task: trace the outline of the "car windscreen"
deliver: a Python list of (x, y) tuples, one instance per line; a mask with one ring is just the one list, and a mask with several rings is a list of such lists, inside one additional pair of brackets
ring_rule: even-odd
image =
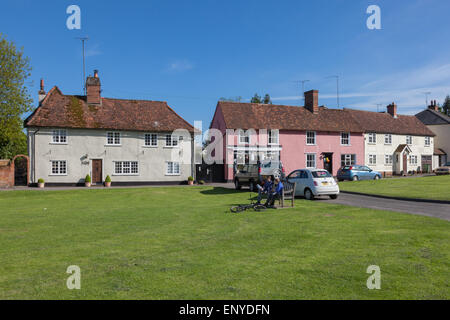
[(325, 178), (332, 177), (330, 173), (326, 171), (313, 171), (312, 174), (313, 177), (316, 178)]

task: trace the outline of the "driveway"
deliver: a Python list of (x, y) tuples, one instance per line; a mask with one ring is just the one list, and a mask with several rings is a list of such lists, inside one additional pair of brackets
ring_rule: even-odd
[(450, 221), (450, 204), (443, 204), (423, 202), (398, 200), (393, 199), (379, 198), (369, 196), (340, 193), (338, 199), (334, 200), (326, 200), (327, 203), (334, 203), (358, 207), (401, 212), (412, 214), (428, 216)]

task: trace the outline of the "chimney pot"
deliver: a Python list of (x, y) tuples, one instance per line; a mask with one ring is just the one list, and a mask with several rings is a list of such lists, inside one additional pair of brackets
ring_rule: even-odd
[(309, 90), (311, 91), (304, 92), (305, 102), (305, 108), (311, 112), (315, 114), (318, 114), (319, 110), (318, 101), (318, 90)]

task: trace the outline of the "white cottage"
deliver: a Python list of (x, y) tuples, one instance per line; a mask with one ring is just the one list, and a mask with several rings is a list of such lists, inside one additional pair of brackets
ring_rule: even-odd
[(102, 184), (108, 174), (115, 185), (123, 184), (180, 183), (195, 175), (193, 164), (194, 128), (164, 102), (158, 101), (129, 100), (106, 98), (101, 97), (101, 86), (97, 71), (92, 76), (87, 78), (86, 84), (87, 96), (65, 95), (55, 86), (46, 95), (41, 80), (41, 89), (39, 93), (39, 106), (25, 121), (28, 137), (28, 146), (30, 158), (30, 183), (36, 183), (41, 177), (47, 184), (62, 185), (83, 184), (87, 174), (91, 175), (93, 184)]

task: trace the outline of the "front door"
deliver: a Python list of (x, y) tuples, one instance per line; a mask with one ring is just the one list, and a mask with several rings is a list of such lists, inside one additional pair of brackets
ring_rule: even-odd
[(403, 154), (403, 174), (406, 175), (408, 171), (407, 168), (407, 155), (405, 151)]
[(333, 174), (333, 169), (332, 158), (333, 154), (331, 153), (325, 153), (323, 157), (324, 161), (324, 169), (326, 170), (331, 174)]
[(100, 184), (103, 182), (102, 175), (102, 160), (100, 159), (93, 159), (92, 162), (92, 183), (95, 184)]

